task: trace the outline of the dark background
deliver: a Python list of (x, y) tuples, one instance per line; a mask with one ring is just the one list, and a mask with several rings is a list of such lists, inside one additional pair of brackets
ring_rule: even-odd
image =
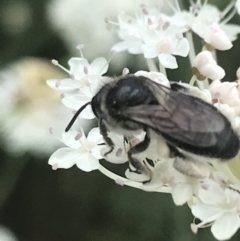
[[(165, 240), (188, 241), (214, 240), (208, 228), (200, 231), (196, 236), (191, 232), (190, 225), (193, 219), (190, 210), (186, 205), (182, 207), (175, 207), (170, 194), (149, 193), (127, 187), (121, 187), (98, 172), (85, 173), (75, 167), (68, 170), (62, 170), (52, 171), (51, 167), (47, 164), (49, 156), (42, 156), (26, 153), (20, 156), (15, 157), (1, 149), (0, 154), (0, 223), (13, 231), (20, 241), (90, 241), (94, 240), (99, 241), (126, 241)], [(46, 15), (47, 4), (50, 1), (42, 0), (0, 0), (0, 67), (4, 68), (24, 56), (42, 57), (50, 60), (55, 59), (61, 60), (65, 66), (71, 55), (67, 45), (56, 31), (50, 25)], [(23, 32), (12, 33), (2, 16), (9, 4), (20, 2), (27, 3), (31, 10), (31, 23)], [(240, 64), (239, 54), (240, 43), (237, 39), (233, 48), (229, 51), (218, 53), (220, 65), (224, 66), (227, 73), (225, 80), (235, 81), (235, 72)], [(135, 56), (126, 60), (125, 66), (111, 67), (108, 74), (119, 75), (123, 67), (128, 66), (132, 73), (144, 67), (138, 59), (141, 56)], [(170, 78), (174, 80), (190, 79), (190, 72), (185, 71), (188, 60), (180, 59), (180, 69), (169, 72)], [(220, 3), (222, 9), (229, 1), (210, 1)], [(240, 17), (236, 16), (232, 22), (240, 22)], [(239, 240), (239, 233), (231, 240)], [(88, 11), (91, 15), (91, 9), (82, 11)], [(188, 1), (183, 2), (186, 6)], [(8, 18), (15, 18), (14, 15)]]

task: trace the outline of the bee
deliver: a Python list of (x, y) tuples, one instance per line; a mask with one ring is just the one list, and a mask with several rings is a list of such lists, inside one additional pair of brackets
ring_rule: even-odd
[(91, 105), (93, 111), (99, 122), (100, 131), (106, 144), (110, 147), (110, 151), (104, 154), (109, 154), (115, 147), (114, 143), (108, 135), (109, 131), (120, 133), (126, 137), (139, 130), (146, 133), (143, 141), (130, 148), (127, 153), (129, 161), (138, 172), (147, 174), (151, 180), (151, 171), (133, 155), (143, 152), (149, 147), (151, 140), (151, 133), (156, 134), (164, 142), (170, 157), (174, 158), (174, 166), (177, 170), (186, 175), (197, 177), (201, 176), (194, 166), (196, 162), (200, 165), (212, 160), (225, 161), (233, 158), (239, 153), (240, 141), (238, 136), (233, 129), (229, 120), (216, 108), (212, 105), (197, 97), (192, 95), (190, 90), (186, 88), (186, 86), (175, 83), (171, 83), (170, 89), (143, 76), (128, 75), (114, 79), (108, 83), (104, 84), (92, 99), (78, 110), (68, 125), (65, 131), (69, 130), (82, 110), (88, 105)]

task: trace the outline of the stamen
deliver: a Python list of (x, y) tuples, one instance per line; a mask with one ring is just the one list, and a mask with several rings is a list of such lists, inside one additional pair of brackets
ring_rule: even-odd
[(122, 179), (117, 179), (116, 178), (115, 183), (121, 186), (124, 186), (125, 183), (124, 182)]
[[(137, 7), (138, 9), (137, 4), (137, 0), (134, 0), (134, 11), (136, 19), (139, 20), (140, 19), (137, 12)], [(140, 6), (141, 8), (141, 3)]]
[(190, 227), (191, 227), (192, 232), (195, 234), (197, 234), (198, 230), (198, 226), (194, 223), (191, 223)]
[[(109, 20), (109, 24), (117, 26), (119, 26), (119, 23)], [(129, 20), (128, 22), (130, 23)]]
[(162, 27), (166, 24), (166, 22), (164, 18), (160, 17), (158, 21), (159, 26)]
[(54, 128), (52, 127), (49, 128), (49, 133), (52, 134), (54, 133)]
[(201, 0), (197, 0), (196, 3), (192, 3), (191, 7), (192, 7), (193, 10), (199, 10), (200, 9), (202, 5), (201, 4)]
[(55, 84), (55, 87), (58, 88), (59, 87), (61, 83), (59, 79)]
[(177, 11), (181, 12), (181, 10), (178, 0), (175, 0), (175, 3)]
[(148, 15), (149, 13), (146, 8), (142, 8), (142, 11), (144, 15)]
[(82, 133), (78, 133), (74, 138), (76, 141), (80, 139), (82, 137)]
[(180, 31), (179, 34), (178, 32), (176, 36), (179, 40), (183, 39), (183, 35)]
[(106, 65), (105, 63), (101, 69), (100, 69), (99, 73), (101, 73), (104, 68), (110, 63), (113, 58), (117, 53), (117, 51), (113, 50), (109, 53), (111, 53), (111, 55), (109, 59), (108, 58)]
[(140, 6), (142, 8), (146, 8), (146, 5), (143, 3), (141, 3)]
[[(167, 1), (167, 3), (169, 7), (174, 13), (181, 12), (181, 8), (180, 11), (176, 5), (176, 8), (175, 7), (172, 3), (171, 1)], [(175, 4), (178, 5), (178, 3), (176, 3), (177, 0), (175, 2)]]
[(116, 153), (117, 158), (118, 157), (121, 156), (123, 150), (120, 148), (119, 148)]
[(124, 68), (122, 72), (122, 76), (124, 76), (128, 74), (129, 73), (129, 69), (128, 68)]
[(209, 189), (209, 185), (205, 183), (204, 182), (201, 186), (204, 190), (208, 190)]
[(57, 66), (63, 70), (70, 75), (71, 74), (70, 71), (61, 65), (59, 63), (57, 60), (53, 59), (52, 62), (55, 66)]
[(221, 22), (221, 24), (225, 24), (229, 22), (234, 16), (237, 12), (237, 10), (235, 7), (230, 14)]
[(231, 11), (231, 9), (235, 9), (235, 1), (231, 1), (225, 8), (222, 12), (221, 11), (222, 17), (223, 17)]
[(207, 5), (208, 1), (209, 0), (205, 0), (203, 4), (203, 6)]
[(76, 46), (76, 50), (77, 48), (80, 52), (80, 54), (81, 58), (85, 58), (84, 57), (82, 50), (84, 49), (84, 44), (80, 44)]
[(152, 25), (153, 23), (151, 19), (149, 17), (148, 19), (148, 25)]
[(58, 164), (56, 163), (52, 165), (52, 170), (57, 170), (58, 168)]
[(88, 73), (88, 69), (85, 65), (84, 68), (83, 72), (87, 75)]

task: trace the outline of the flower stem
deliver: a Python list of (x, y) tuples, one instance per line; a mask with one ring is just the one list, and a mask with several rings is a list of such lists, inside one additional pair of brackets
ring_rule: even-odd
[(194, 86), (194, 85), (196, 81), (197, 80), (196, 75), (193, 75), (189, 83), (190, 85)]
[[(113, 173), (104, 167), (105, 166), (100, 165), (98, 170), (106, 176), (115, 181), (120, 180), (122, 181), (124, 185), (139, 189), (142, 189), (143, 184), (138, 182), (133, 181), (122, 177), (114, 173)], [(156, 191), (158, 192), (167, 193), (171, 193), (171, 189), (172, 188), (163, 186), (160, 190)]]
[(149, 71), (152, 71), (159, 72), (159, 71), (153, 60), (154, 59), (146, 59), (147, 64)]
[(167, 75), (165, 67), (159, 62), (159, 66), (160, 72), (166, 76), (167, 78)]
[(196, 56), (194, 44), (193, 40), (192, 33), (193, 32), (190, 31), (186, 32), (186, 37), (188, 41), (190, 46), (189, 46), (190, 48), (189, 53), (189, 57), (191, 65), (192, 67), (193, 63), (193, 62)]
[[(193, 32), (189, 31), (187, 32), (186, 33), (186, 37), (189, 43), (190, 49), (189, 54), (189, 58), (191, 66), (193, 66), (194, 58), (195, 60), (196, 54), (194, 44), (192, 33)], [(197, 79), (197, 83), (200, 89), (204, 89), (204, 83), (202, 81), (198, 81)], [(194, 81), (195, 83), (195, 80)]]

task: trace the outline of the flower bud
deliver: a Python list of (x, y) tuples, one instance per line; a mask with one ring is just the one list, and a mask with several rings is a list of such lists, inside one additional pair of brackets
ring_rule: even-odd
[(219, 50), (223, 50), (222, 51), (230, 49), (233, 46), (232, 43), (229, 38), (226, 34), (219, 26), (217, 23), (213, 23), (209, 28), (209, 37), (204, 39), (206, 43), (210, 44), (210, 45)]
[(193, 69), (197, 69), (197, 72), (193, 73), (197, 75), (197, 77), (202, 76), (214, 80), (222, 79), (225, 75), (225, 71), (218, 65), (217, 64), (212, 55), (211, 52), (207, 51), (201, 51), (196, 57), (193, 62)]

